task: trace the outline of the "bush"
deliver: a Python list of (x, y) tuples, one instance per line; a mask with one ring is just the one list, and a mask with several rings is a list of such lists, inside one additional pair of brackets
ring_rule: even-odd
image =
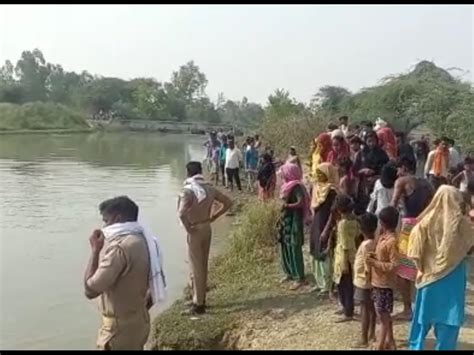
[(295, 146), (298, 153), (301, 157), (306, 157), (313, 139), (321, 132), (325, 130), (329, 120), (328, 116), (320, 114), (303, 113), (280, 118), (276, 119), (267, 117), (264, 121), (261, 127), (261, 131), (264, 132), (264, 137), (265, 143), (269, 143), (277, 156), (285, 156), (288, 152), (289, 146)]
[(4, 103), (0, 103), (0, 130), (36, 130), (59, 129), (84, 129), (88, 127), (85, 117), (81, 114), (71, 110), (62, 105), (50, 103), (36, 102), (20, 105)]

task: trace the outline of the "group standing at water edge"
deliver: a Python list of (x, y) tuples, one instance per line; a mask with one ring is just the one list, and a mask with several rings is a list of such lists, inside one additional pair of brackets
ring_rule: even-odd
[[(260, 136), (248, 137), (242, 147), (238, 147), (234, 135), (212, 132), (205, 144), (207, 151), (204, 165), (216, 186), (204, 179), (202, 163), (188, 162), (187, 175), (178, 203), (178, 216), (186, 232), (192, 296), (184, 315), (198, 316), (207, 312), (206, 297), (209, 253), (212, 234), (211, 224), (230, 209), (232, 202), (217, 186), (242, 191), (241, 167), (245, 173), (246, 190), (252, 194), (258, 188), (258, 197), (264, 203), (274, 198), (278, 177), (281, 182), (279, 198), (282, 204), (278, 232), (284, 283), (289, 282), (290, 291), (305, 290), (316, 292), (319, 299), (338, 297), (341, 308), (335, 312), (342, 316), (336, 322), (353, 321), (355, 306), (360, 305), (361, 337), (360, 347), (368, 347), (372, 341), (376, 349), (395, 349), (392, 316), (395, 290), (401, 294), (404, 310), (393, 318), (410, 321), (409, 349), (423, 349), (425, 337), (431, 328), (435, 328), (436, 348), (442, 350), (455, 349), (460, 327), (464, 321), (466, 278), (466, 258), (474, 246), (474, 235), (472, 223), (472, 201), (474, 193), (473, 158), (469, 155), (462, 160), (451, 139), (444, 137), (436, 141), (434, 149), (429, 151), (429, 142), (423, 137), (412, 145), (405, 142), (404, 134), (395, 134), (388, 124), (379, 118), (374, 125), (366, 121), (359, 126), (348, 125), (348, 117), (341, 117), (338, 125), (332, 124), (314, 139), (305, 176), (302, 163), (294, 147), (290, 147), (288, 156), (279, 168), (270, 146), (264, 148)], [(86, 297), (91, 298), (101, 297), (102, 323), (97, 343), (101, 349), (143, 349), (150, 330), (149, 307), (164, 297), (166, 282), (162, 265), (163, 256), (155, 236), (138, 223), (138, 206), (127, 197), (121, 196), (104, 202), (99, 207), (106, 227), (94, 232), (90, 238), (91, 255), (84, 282)], [(309, 232), (309, 248), (314, 284), (308, 283), (305, 271), (304, 250), (306, 225)], [(221, 207), (214, 209), (215, 201)]]
[[(347, 117), (341, 117), (339, 126), (332, 124), (314, 140), (308, 166), (310, 186), (312, 220), (310, 224), (309, 243), (314, 284), (309, 290), (318, 292), (320, 297), (334, 297), (337, 292), (341, 309), (335, 312), (342, 316), (337, 322), (354, 320), (354, 303), (359, 303), (361, 308), (361, 342), (357, 347), (367, 347), (374, 340), (374, 349), (396, 349), (393, 333), (393, 319), (411, 321), (409, 349), (423, 349), (425, 337), (431, 328), (435, 329), (436, 349), (443, 350), (455, 349), (459, 331), (464, 319), (466, 280), (466, 258), (474, 246), (474, 229), (468, 211), (472, 215), (474, 188), (472, 155), (466, 156), (463, 163), (451, 139), (444, 137), (436, 141), (434, 149), (430, 152), (425, 137), (415, 143), (415, 150), (402, 133), (395, 134), (386, 122), (378, 118), (374, 127), (369, 121), (360, 127), (349, 126)], [(291, 280), (290, 291), (308, 285), (304, 272), (303, 243), (304, 222), (307, 218), (306, 194), (301, 172), (287, 172), (301, 169), (289, 159), (281, 169), (283, 209), (280, 227), (281, 258), (286, 280)], [(403, 312), (392, 317), (395, 290), (400, 294), (403, 302)], [(379, 332), (375, 334), (375, 314), (379, 320)], [(286, 187), (290, 180), (294, 191)], [(424, 164), (421, 170), (417, 164)]]
[[(313, 143), (308, 165), (309, 173), (305, 181), (301, 162), (293, 146), (283, 166), (277, 170), (273, 155), (269, 149), (260, 157), (258, 177), (259, 198), (264, 201), (272, 198), (278, 174), (281, 182), (282, 213), (278, 228), (282, 268), (285, 275), (281, 282), (291, 282), (288, 289), (294, 291), (309, 285), (311, 291), (317, 291), (319, 297), (334, 297), (337, 293), (341, 309), (336, 312), (342, 316), (337, 322), (354, 320), (354, 303), (360, 304), (362, 330), (361, 343), (357, 346), (366, 347), (376, 338), (375, 349), (395, 349), (392, 315), (394, 302), (394, 291), (399, 293), (403, 302), (403, 312), (394, 315), (393, 319), (412, 322), (409, 343), (410, 349), (423, 349), (425, 336), (431, 327), (435, 328), (438, 349), (454, 349), (460, 327), (463, 323), (466, 276), (461, 278), (466, 257), (474, 245), (474, 234), (469, 216), (474, 192), (474, 159), (469, 153), (462, 161), (452, 139), (443, 137), (434, 141), (434, 147), (430, 152), (428, 140), (424, 136), (412, 143), (407, 142), (405, 134), (393, 131), (387, 122), (378, 118), (374, 124), (365, 121), (359, 126), (348, 125), (348, 116), (339, 118), (339, 125), (330, 124), (327, 131), (317, 136)], [(251, 193), (261, 144), (256, 148), (256, 139), (249, 137), (236, 155), (247, 176), (247, 188)], [(306, 279), (303, 247), (305, 239), (305, 225), (309, 226), (309, 246), (314, 284), (310, 286)], [(451, 282), (450, 278), (458, 281), (451, 294), (443, 294), (440, 290)], [(221, 145), (215, 144), (216, 149), (228, 150), (225, 135)], [(380, 330), (375, 337), (375, 315), (379, 318)], [(445, 304), (450, 304), (453, 310), (435, 311)], [(207, 146), (211, 147), (216, 135), (212, 131)], [(439, 227), (421, 231), (433, 224), (434, 217)], [(228, 175), (227, 185), (232, 190), (232, 175)], [(429, 274), (429, 282), (421, 282)]]

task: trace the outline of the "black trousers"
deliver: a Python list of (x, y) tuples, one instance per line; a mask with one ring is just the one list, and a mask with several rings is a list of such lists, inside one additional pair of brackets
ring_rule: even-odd
[(342, 275), (340, 281), (338, 285), (338, 289), (339, 299), (342, 306), (344, 310), (344, 315), (347, 317), (353, 317), (354, 311), (354, 294), (353, 277), (353, 273), (351, 267), (348, 273)]
[(233, 188), (233, 184), (234, 180), (235, 180), (238, 190), (240, 191), (242, 190), (241, 185), (239, 170), (239, 168), (232, 169), (228, 168), (226, 169), (227, 177), (227, 181), (231, 189)]
[(222, 177), (222, 185), (225, 186), (226, 186), (226, 179), (225, 174), (226, 176), (225, 166), (225, 162), (221, 162), (220, 164), (220, 168)]

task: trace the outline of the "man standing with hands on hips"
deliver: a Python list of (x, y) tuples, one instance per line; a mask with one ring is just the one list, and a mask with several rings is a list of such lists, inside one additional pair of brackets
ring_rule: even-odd
[[(205, 300), (206, 296), (209, 254), (212, 234), (211, 225), (217, 219), (228, 211), (232, 204), (231, 200), (217, 189), (205, 181), (202, 175), (202, 166), (200, 162), (191, 161), (187, 165), (187, 178), (184, 183), (184, 187), (179, 197), (178, 206), (178, 215), (187, 233), (187, 245), (189, 262), (191, 267), (193, 298), (191, 308), (185, 313), (191, 315), (197, 315), (205, 313), (206, 307)], [(221, 205), (219, 209), (213, 214), (213, 207), (215, 201)]]

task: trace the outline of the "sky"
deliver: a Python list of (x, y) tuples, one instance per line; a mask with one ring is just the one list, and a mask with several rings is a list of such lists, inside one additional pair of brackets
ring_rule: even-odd
[(405, 72), (420, 60), (430, 60), (445, 68), (458, 67), (468, 72), (462, 78), (472, 81), (474, 54), (474, 7), (470, 5), (134, 5), (0, 5), (0, 62), (10, 59), (15, 63), (23, 50), (40, 49), (48, 62), (60, 64), (67, 70), (76, 71), (86, 70), (91, 73), (128, 79), (136, 77), (153, 77), (160, 81), (169, 81), (172, 72), (190, 60), (194, 61), (206, 75), (209, 82), (207, 92), (214, 102), (221, 91), (227, 99), (237, 100), (245, 96), (250, 100), (264, 104), (269, 94), (278, 88), (285, 88), (298, 100), (308, 102), (322, 85), (336, 85), (345, 87), (352, 91), (377, 84), (380, 79), (390, 74)]

